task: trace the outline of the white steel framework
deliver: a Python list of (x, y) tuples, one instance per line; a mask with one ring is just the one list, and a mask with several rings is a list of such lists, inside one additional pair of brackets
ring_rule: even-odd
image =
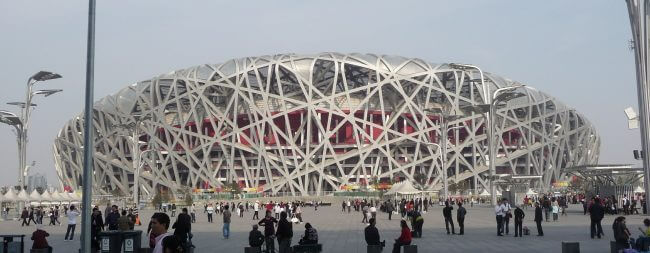
[[(520, 84), (486, 72), (482, 83), (480, 73), (472, 69), (457, 69), (447, 64), (430, 64), (420, 59), (368, 54), (323, 53), (316, 55), (285, 54), (235, 59), (217, 65), (203, 65), (177, 71), (134, 84), (97, 102), (95, 106), (94, 188), (101, 193), (120, 191), (127, 195), (133, 192), (134, 172), (139, 171), (139, 184), (144, 192), (151, 193), (163, 187), (177, 192), (184, 187), (201, 188), (222, 186), (226, 183), (237, 182), (243, 187), (272, 193), (287, 192), (293, 195), (318, 195), (326, 191), (339, 191), (346, 185), (366, 185), (370, 183), (411, 180), (427, 190), (439, 190), (442, 186), (442, 171), (446, 170), (448, 183), (466, 182), (473, 190), (488, 189), (488, 152), (484, 117), (479, 114), (460, 112), (461, 107), (484, 104), (485, 92)], [(530, 187), (545, 187), (562, 178), (561, 168), (597, 163), (600, 141), (594, 127), (580, 114), (551, 97), (526, 85), (516, 90), (526, 95), (499, 105), (494, 116), (496, 174), (543, 176), (531, 183)], [(62, 185), (77, 188), (81, 182), (83, 139), (83, 119), (78, 117), (69, 121), (58, 134), (54, 144), (55, 165)], [(437, 108), (461, 116), (447, 122), (450, 129), (443, 142), (440, 115), (432, 112)], [(441, 156), (440, 149), (427, 143), (437, 143), (445, 147), (446, 156)], [(132, 126), (125, 134), (123, 124)]]

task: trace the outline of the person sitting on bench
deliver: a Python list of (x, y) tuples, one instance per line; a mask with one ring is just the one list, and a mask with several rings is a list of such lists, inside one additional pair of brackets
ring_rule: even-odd
[(252, 227), (252, 229), (249, 234), (249, 243), (250, 247), (262, 248), (261, 247), (263, 243), (264, 243), (265, 239), (261, 232), (258, 229), (258, 225), (256, 224), (255, 223)]
[(48, 243), (46, 238), (50, 234), (43, 230), (43, 225), (41, 224), (37, 224), (36, 227), (36, 231), (34, 231), (31, 238), (34, 242), (33, 241), (32, 249), (47, 249), (47, 252), (52, 252), (52, 248)]
[(411, 231), (408, 226), (405, 220), (401, 220), (400, 224), (401, 228), (401, 234), (399, 238), (395, 239), (394, 247), (393, 248), (393, 253), (399, 253), (401, 250), (401, 246), (406, 245), (410, 245), (411, 243), (412, 238)]
[(378, 230), (375, 226), (376, 222), (375, 218), (371, 218), (370, 220), (369, 218), (369, 225), (366, 227), (364, 231), (365, 239), (368, 245), (378, 245), (382, 247), (386, 246), (385, 245), (385, 241), (380, 241), (380, 236), (378, 232)]
[(315, 228), (314, 229), (310, 223), (306, 223), (305, 226), (305, 232), (304, 237), (300, 239), (299, 244), (300, 245), (318, 244), (318, 236), (317, 231)]

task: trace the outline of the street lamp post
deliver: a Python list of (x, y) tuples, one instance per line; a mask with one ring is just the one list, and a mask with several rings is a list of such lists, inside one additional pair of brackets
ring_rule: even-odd
[(447, 156), (448, 131), (463, 127), (459, 126), (449, 128), (449, 123), (461, 118), (463, 117), (459, 115), (450, 115), (449, 112), (441, 108), (432, 108), (430, 109), (425, 109), (426, 112), (433, 112), (439, 114), (441, 124), (440, 128), (441, 136), (440, 144), (437, 144), (440, 149), (441, 153), (441, 164), (443, 172), (443, 182), (444, 196), (445, 200), (449, 199), (448, 187), (447, 170), (446, 166)]
[[(139, 115), (132, 115), (135, 120), (135, 124), (131, 133), (131, 136), (121, 135), (128, 138), (132, 145), (132, 164), (134, 172), (133, 200), (137, 208), (139, 205), (139, 192), (140, 172), (142, 165), (142, 156), (146, 153), (154, 150), (147, 150), (141, 151), (141, 143), (139, 139), (141, 133), (140, 130), (140, 125), (145, 121), (151, 118), (149, 115), (145, 116)], [(129, 129), (131, 125), (125, 124), (121, 124), (116, 126), (123, 129)]]
[(496, 193), (496, 186), (493, 182), (496, 171), (496, 155), (494, 139), (494, 116), (496, 112), (496, 106), (501, 102), (505, 102), (526, 95), (518, 92), (513, 92), (516, 88), (524, 87), (524, 85), (517, 85), (500, 88), (491, 93), (486, 85), (485, 85), (482, 71), (479, 68), (472, 65), (458, 64), (450, 64), (450, 66), (463, 70), (471, 68), (476, 69), (480, 72), (481, 77), (481, 81), (485, 95), (484, 100), (487, 103), (472, 106), (468, 106), (461, 109), (483, 114), (486, 120), (486, 125), (488, 129), (487, 143), (488, 147), (490, 187), (491, 199), (492, 204), (496, 204), (497, 200)]
[(32, 101), (35, 95), (43, 95), (46, 97), (62, 91), (61, 89), (34, 90), (34, 85), (38, 82), (61, 78), (62, 76), (58, 74), (46, 71), (39, 71), (30, 77), (27, 82), (25, 102), (11, 102), (6, 104), (18, 106), (20, 109), (20, 116), (7, 111), (0, 111), (0, 122), (13, 126), (15, 128), (17, 140), (19, 161), (18, 168), (18, 183), (20, 186), (21, 190), (25, 188), (25, 179), (27, 167), (27, 153), (28, 131), (30, 123), (31, 114), (33, 110), (32, 107), (37, 105), (32, 103)]

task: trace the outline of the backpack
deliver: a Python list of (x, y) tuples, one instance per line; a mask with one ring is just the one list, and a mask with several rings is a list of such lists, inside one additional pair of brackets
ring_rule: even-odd
[(525, 225), (522, 229), (523, 234), (526, 235), (530, 235), (530, 231), (528, 227), (526, 226)]

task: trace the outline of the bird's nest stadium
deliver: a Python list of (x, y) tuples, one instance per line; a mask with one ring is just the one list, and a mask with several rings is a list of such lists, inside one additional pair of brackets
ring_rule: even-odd
[[(117, 191), (128, 194), (133, 191), (135, 177), (139, 180), (140, 192), (151, 193), (163, 189), (177, 192), (186, 189), (220, 189), (236, 183), (247, 192), (285, 193), (295, 196), (313, 196), (336, 191), (381, 188), (397, 181), (410, 180), (426, 190), (436, 191), (443, 187), (443, 171), (447, 171), (448, 184), (464, 184), (468, 190), (488, 189), (490, 175), (511, 175), (513, 182), (525, 182), (532, 187), (543, 187), (564, 179), (563, 168), (598, 163), (600, 139), (592, 124), (582, 115), (548, 95), (528, 86), (485, 72), (471, 65), (434, 64), (415, 58), (367, 54), (322, 53), (315, 55), (283, 54), (235, 59), (219, 64), (207, 64), (176, 71), (134, 84), (96, 102), (94, 106), (94, 192), (106, 194)], [(54, 159), (61, 187), (80, 188), (83, 163), (83, 118), (79, 116), (67, 122), (54, 141)], [(489, 172), (488, 118), (493, 122), (495, 171)], [(467, 108), (485, 108), (487, 103), (494, 110), (492, 115)], [(537, 180), (517, 181), (516, 176), (536, 176)]]

